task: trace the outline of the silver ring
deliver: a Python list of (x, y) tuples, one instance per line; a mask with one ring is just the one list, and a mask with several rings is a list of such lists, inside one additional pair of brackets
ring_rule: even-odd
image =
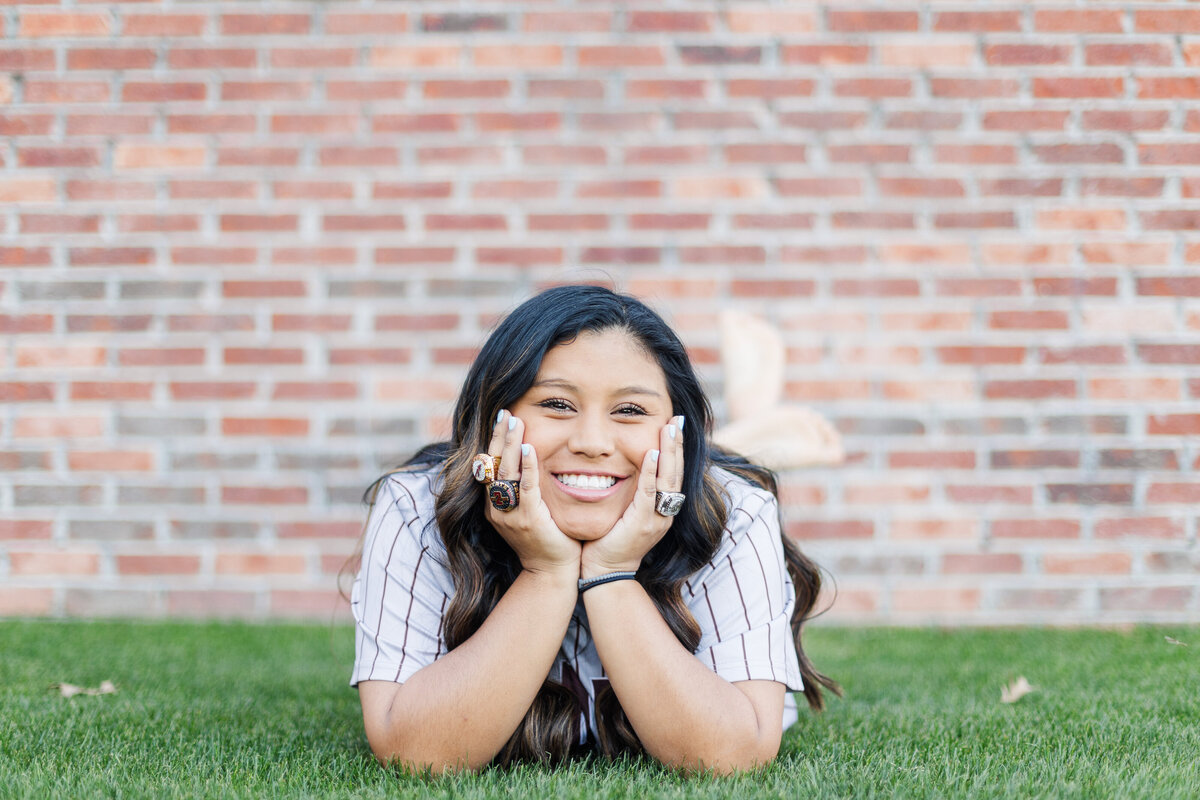
[(675, 492), (656, 491), (655, 496), (655, 511), (660, 515), (667, 517), (674, 517), (679, 513), (683, 506), (686, 497), (685, 493)]

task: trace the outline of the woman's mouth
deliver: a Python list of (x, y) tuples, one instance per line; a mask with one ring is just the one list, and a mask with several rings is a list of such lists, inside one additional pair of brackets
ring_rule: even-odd
[(587, 490), (604, 490), (613, 486), (619, 479), (610, 475), (579, 474), (569, 473), (559, 473), (553, 475), (558, 482), (569, 488)]

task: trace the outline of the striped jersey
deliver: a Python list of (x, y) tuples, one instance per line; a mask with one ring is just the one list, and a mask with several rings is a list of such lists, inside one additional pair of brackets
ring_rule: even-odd
[[(435, 504), (440, 481), (438, 466), (394, 473), (381, 484), (366, 526), (361, 567), (352, 588), (351, 606), (356, 625), (356, 657), (350, 685), (367, 680), (403, 681), (447, 652), (442, 619), (455, 591), (435, 517)], [(802, 678), (789, 624), (795, 601), (794, 589), (784, 561), (775, 496), (719, 469), (715, 474), (724, 486), (729, 512), (719, 549), (708, 563), (685, 582), (681, 596), (703, 632), (695, 657), (727, 681), (770, 680), (785, 684), (790, 691), (802, 690)], [(589, 632), (582, 596), (578, 601), (564, 639), (548, 677), (572, 691), (579, 702), (581, 743), (595, 740), (594, 699), (608, 680)], [(794, 698), (788, 693), (784, 713), (785, 729), (798, 718)]]

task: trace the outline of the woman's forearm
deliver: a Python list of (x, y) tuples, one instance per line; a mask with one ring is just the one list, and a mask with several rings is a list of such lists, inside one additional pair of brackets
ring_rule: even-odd
[(769, 762), (777, 753), (781, 736), (784, 687), (779, 684), (753, 681), (735, 686), (706, 667), (680, 644), (643, 588), (636, 581), (620, 581), (592, 588), (584, 595), (591, 634), (612, 687), (647, 752), (662, 763), (687, 769), (711, 769), (722, 773)]
[(577, 597), (577, 573), (537, 573), (522, 571), (475, 634), (452, 651), (417, 672), (402, 685), (385, 682), (366, 682), (360, 685), (367, 736), (375, 756), (385, 763), (401, 763), (413, 769), (476, 769), (488, 764), (517, 728), (547, 676), (565, 634)]

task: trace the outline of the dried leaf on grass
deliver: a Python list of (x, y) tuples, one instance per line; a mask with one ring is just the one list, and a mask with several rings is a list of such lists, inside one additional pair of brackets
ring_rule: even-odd
[(82, 687), (67, 683), (62, 683), (54, 684), (50, 687), (52, 690), (57, 689), (62, 697), (69, 698), (78, 695), (96, 696), (116, 693), (116, 687), (111, 681), (105, 680), (97, 687)]
[(1036, 691), (1035, 687), (1032, 687), (1024, 676), (1019, 676), (1017, 679), (1001, 689), (1001, 702), (1007, 704), (1015, 703), (1023, 697), (1031, 692)]
[(1170, 644), (1179, 646), (1188, 647), (1188, 644), (1178, 640), (1170, 636), (1164, 636), (1165, 640)]

